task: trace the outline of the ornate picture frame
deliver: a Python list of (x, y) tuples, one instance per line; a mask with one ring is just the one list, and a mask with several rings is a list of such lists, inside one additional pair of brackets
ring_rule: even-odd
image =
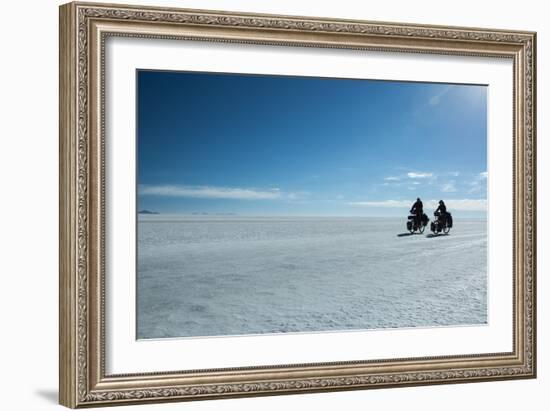
[[(536, 377), (536, 34), (531, 32), (325, 19), (299, 17), (85, 3), (76, 2), (60, 6), (60, 403), (70, 408), (138, 403), (300, 393), (528, 378)], [(251, 44), (263, 46), (288, 46), (393, 52), (432, 55), (471, 56), (507, 59), (513, 61), (513, 199), (513, 294), (513, 351), (482, 354), (361, 360), (321, 363), (295, 363), (288, 365), (270, 365), (267, 357), (264, 366), (180, 370), (111, 375), (106, 373), (105, 258), (105, 76), (105, 41), (113, 37)]]

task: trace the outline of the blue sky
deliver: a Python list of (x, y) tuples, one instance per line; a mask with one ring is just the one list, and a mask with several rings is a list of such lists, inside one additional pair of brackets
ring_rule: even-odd
[(246, 215), (403, 216), (416, 197), (422, 197), (429, 212), (436, 200), (444, 199), (455, 216), (484, 217), (486, 205), (487, 155), (487, 99), (485, 86), (301, 77), (218, 74), (139, 70), (138, 75), (137, 129), (138, 133), (138, 208), (165, 213), (232, 213)]

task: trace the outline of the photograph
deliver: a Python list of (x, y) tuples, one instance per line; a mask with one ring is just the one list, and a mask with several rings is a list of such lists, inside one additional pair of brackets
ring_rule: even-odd
[(136, 74), (136, 256), (136, 339), (237, 336), (288, 333), (346, 332), (399, 328), (475, 326), (488, 324), (487, 189), (487, 85), (236, 73), (226, 73), (137, 69)]

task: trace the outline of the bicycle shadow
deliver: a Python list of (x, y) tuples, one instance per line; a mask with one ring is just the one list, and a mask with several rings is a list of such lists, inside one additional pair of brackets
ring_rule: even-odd
[(426, 235), (426, 238), (433, 238), (440, 237), (444, 237), (449, 235), (448, 233), (436, 234), (432, 234), (434, 233)]
[(413, 233), (407, 232), (409, 233), (403, 233), (397, 234), (397, 237), (405, 237), (410, 236), (423, 234), (418, 232)]

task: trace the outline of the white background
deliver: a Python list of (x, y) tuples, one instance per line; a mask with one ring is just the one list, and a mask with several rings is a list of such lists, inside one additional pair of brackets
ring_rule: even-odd
[[(2, 322), (0, 344), (1, 392), (2, 410), (37, 410), (62, 409), (57, 403), (58, 298), (57, 285), (58, 236), (57, 231), (58, 158), (57, 151), (57, 85), (58, 44), (57, 1), (43, 0), (3, 3), (4, 20), (1, 26), (2, 63), (0, 67), (0, 187), (2, 195), (0, 202), (0, 318)], [(333, 408), (356, 409), (440, 409), (453, 410), (490, 408), (504, 410), (524, 408), (537, 410), (546, 408), (550, 386), (550, 350), (548, 343), (550, 318), (548, 256), (550, 220), (548, 216), (550, 188), (539, 183), (538, 200), (539, 259), (538, 263), (539, 281), (539, 376), (537, 380), (501, 382), (271, 397), (178, 404), (149, 405), (125, 409), (231, 410)], [(265, 0), (261, 2), (239, 0), (145, 1), (132, 0), (134, 3), (272, 13), (392, 21), (538, 30), (538, 86), (539, 182), (550, 176), (550, 163), (544, 159), (550, 155), (550, 146), (545, 138), (550, 131), (547, 118), (542, 114), (550, 110), (548, 79), (542, 75), (550, 70), (548, 41), (550, 34), (544, 2), (483, 2), (466, 0), (448, 5), (440, 1), (412, 2), (408, 1), (362, 2), (343, 0), (337, 2)]]

